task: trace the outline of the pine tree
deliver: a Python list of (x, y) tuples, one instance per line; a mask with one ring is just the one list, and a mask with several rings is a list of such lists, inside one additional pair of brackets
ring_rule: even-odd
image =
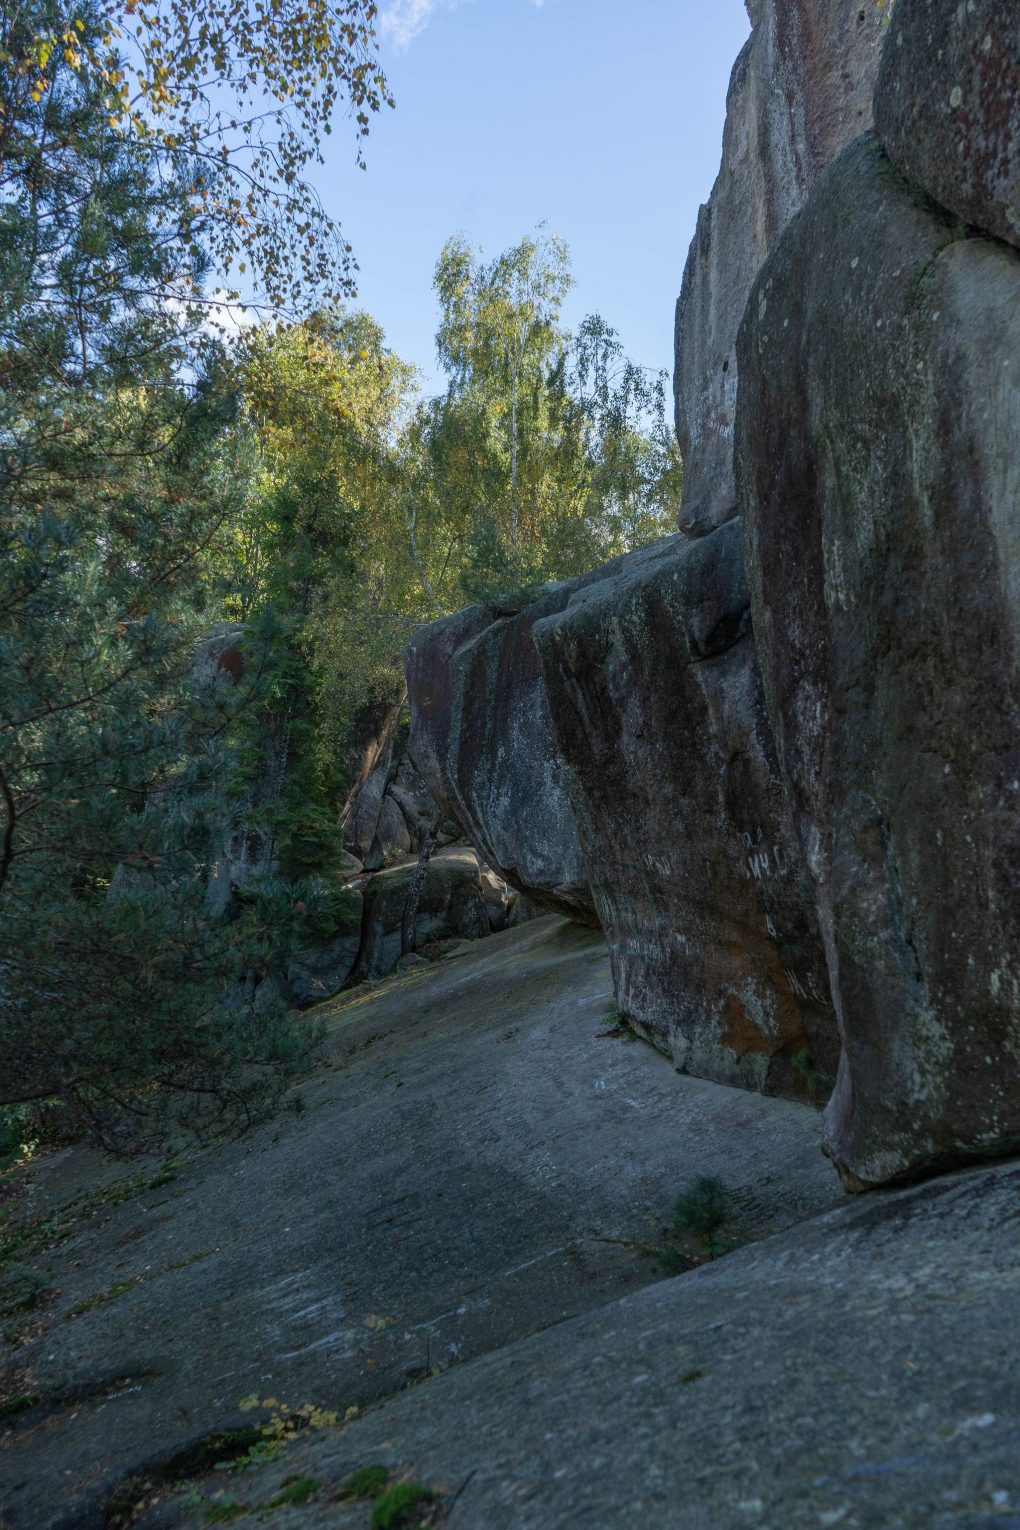
[[(111, 1146), (136, 1146), (177, 1126), (246, 1121), (265, 1100), (294, 1051), (292, 1036), (279, 1015), (257, 1015), (244, 1002), (242, 979), (264, 943), (252, 917), (217, 926), (205, 904), (228, 757), (223, 745), (240, 692), (200, 661), (202, 640), (216, 614), (210, 595), (216, 545), (234, 513), (235, 488), (224, 446), (233, 400), (220, 349), (201, 328), (199, 301), (206, 270), (193, 186), (174, 179), (154, 150), (110, 123), (102, 78), (74, 67), (73, 48), (101, 47), (100, 21), (87, 11), (69, 24), (54, 5), (4, 11), (0, 94), (0, 1104), (30, 1106), (54, 1132), (88, 1133)], [(56, 61), (38, 39), (53, 36), (65, 55)]]

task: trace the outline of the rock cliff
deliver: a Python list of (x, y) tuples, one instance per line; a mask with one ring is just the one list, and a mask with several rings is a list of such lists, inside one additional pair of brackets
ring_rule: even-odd
[(869, 0), (759, 0), (747, 6), (754, 28), (734, 67), (729, 86), (720, 172), (707, 203), (702, 207), (687, 260), (676, 313), (674, 390), (677, 432), (686, 467), (681, 528), (701, 535), (734, 515), (733, 432), (737, 391), (736, 335), (750, 289), (759, 268), (821, 172), (848, 142), (871, 125), (873, 89), (881, 50), (882, 12)]
[(782, 762), (812, 872), (844, 1047), (838, 1086), (825, 1118), (828, 1149), (850, 1179), (872, 1184), (1020, 1141), (1020, 679), (1017, 649), (1020, 608), (1020, 253), (960, 223), (899, 174), (872, 135), (848, 149), (821, 183), (759, 277), (742, 331), (739, 460), (755, 625)]
[(681, 534), (560, 587), (512, 616), (475, 608), (425, 631), (411, 652), (412, 751), (428, 783), (484, 854), (518, 885), (554, 892), (541, 856), (553, 854), (564, 908), (593, 906), (608, 936), (619, 1010), (683, 1070), (759, 1090), (821, 1097), (837, 1071), (824, 1142), (851, 1190), (916, 1175), (1020, 1143), (1020, 807), (1020, 531), (1020, 256), (1017, 252), (1020, 32), (986, 1), (899, 0), (888, 28), (878, 8), (805, 0), (762, 0), (731, 82), (720, 176), (697, 225), (678, 309), (676, 399), (687, 481)]

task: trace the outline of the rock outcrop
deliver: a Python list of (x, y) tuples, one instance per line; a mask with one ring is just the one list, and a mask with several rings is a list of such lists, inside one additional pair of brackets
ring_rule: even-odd
[[(668, 1280), (450, 1371), (428, 1387), (410, 1388), (340, 1432), (307, 1430), (261, 1490), (265, 1502), (287, 1477), (340, 1482), (363, 1462), (378, 1461), (430, 1483), (458, 1485), (452, 1524), (488, 1530), (646, 1530), (816, 1530), (843, 1526), (874, 1530), (1014, 1530), (1020, 1497), (1015, 1374), (1003, 1357), (1015, 1348), (1015, 1310), (1009, 1296), (1020, 1278), (1016, 1222), (1020, 1169), (1009, 1164), (843, 1206), (775, 1238), (737, 1251), (677, 1280)], [(334, 1530), (331, 1508), (312, 1509), (301, 1520), (302, 1530)], [(239, 1499), (254, 1496), (249, 1472), (226, 1481)], [(155, 1512), (137, 1530), (163, 1530)], [(240, 1520), (239, 1530), (259, 1530), (255, 1518)], [(196, 1512), (186, 1530), (204, 1530)]]
[(410, 756), (436, 801), (499, 876), (542, 908), (594, 923), (593, 900), (551, 720), (541, 666), (531, 635), (535, 622), (565, 605), (577, 581), (555, 586), (532, 605), (502, 613), (480, 604), (420, 629), (404, 655), (411, 710)]
[(747, 7), (755, 28), (731, 72), (721, 168), (708, 202), (701, 208), (676, 312), (674, 388), (677, 432), (686, 467), (681, 528), (700, 535), (733, 515), (736, 499), (732, 461), (737, 382), (736, 335), (753, 280), (779, 235), (802, 204), (817, 175), (847, 143), (870, 126), (873, 87), (881, 50), (882, 13), (871, 0), (760, 0)]
[[(871, 121), (871, 93), (880, 51), (881, 14), (839, 1), (821, 16), (809, 0), (768, 0), (753, 14), (754, 31), (732, 74), (721, 172), (692, 246), (678, 312), (677, 421), (685, 458), (685, 530), (708, 536), (701, 551), (682, 535), (559, 586), (532, 605), (504, 616), (479, 605), (422, 631), (407, 654), (413, 757), (434, 795), (498, 872), (544, 906), (582, 914), (593, 906), (609, 935), (620, 1010), (683, 1069), (755, 1089), (816, 1097), (826, 1089), (839, 1053), (821, 946), (792, 816), (783, 798), (750, 625), (738, 527), (713, 535), (736, 514), (732, 462), (737, 326), (759, 265), (827, 162)], [(543, 654), (544, 672), (536, 666), (533, 635)]]
[[(903, 178), (872, 134), (852, 145), (828, 172), (758, 278), (740, 337), (739, 478), (755, 619), (770, 711), (816, 894), (844, 1047), (838, 1082), (826, 1119), (826, 1145), (851, 1185), (885, 1181), (1020, 1144), (1020, 520), (1020, 254), (1006, 243), (980, 237)], [(920, 78), (945, 83), (940, 62), (914, 62)], [(905, 26), (934, 7), (899, 0)], [(969, 164), (963, 156), (954, 173), (966, 184)]]
[(961, 219), (1020, 247), (1020, 23), (1015, 6), (996, 0), (912, 0), (894, 9), (875, 97), (876, 126), (888, 156), (901, 172)]
[(768, 1093), (816, 1097), (835, 1068), (838, 1044), (808, 879), (802, 872), (796, 832), (781, 786), (749, 624), (749, 598), (737, 521), (695, 542), (679, 535), (624, 559), (573, 595), (566, 609), (535, 624), (557, 738), (569, 768), (569, 785), (599, 916), (608, 938), (619, 1011), (647, 1037), (671, 1055), (679, 1070)]
[[(423, 883), (416, 925), (418, 946), (433, 940), (455, 937), (476, 939), (490, 934), (490, 922), (477, 854), (468, 849), (447, 849), (432, 857)], [(403, 913), (416, 868), (414, 862), (406, 862), (381, 872), (367, 881), (364, 890), (364, 912), (362, 938), (354, 973), (361, 978), (375, 978), (390, 972), (400, 957)]]
[(693, 242), (678, 311), (676, 397), (687, 487), (680, 535), (561, 586), (513, 614), (475, 607), (421, 634), (410, 658), (415, 757), (432, 790), (502, 874), (555, 907), (592, 903), (609, 936), (619, 1009), (684, 1069), (755, 1089), (820, 1095), (842, 1050), (824, 1140), (849, 1189), (884, 1183), (1020, 1145), (1020, 528), (1020, 258), (1016, 216), (1020, 145), (1020, 28), (985, 0), (898, 0), (890, 28), (876, 5), (761, 0), (731, 83), (721, 172)]
[[(373, 763), (364, 774), (360, 787), (351, 795), (342, 819), (346, 851), (357, 858), (366, 871), (377, 871), (395, 858), (417, 851), (434, 821), (437, 809), (424, 781), (410, 760), (407, 750), (407, 719), (401, 706), (392, 709), (386, 729), (370, 746)], [(440, 836), (443, 843), (449, 843), (454, 834), (447, 833)]]

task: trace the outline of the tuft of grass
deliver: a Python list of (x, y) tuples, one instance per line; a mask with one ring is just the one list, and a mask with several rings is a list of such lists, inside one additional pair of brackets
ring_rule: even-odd
[(64, 1316), (64, 1321), (69, 1321), (107, 1303), (116, 1300), (143, 1282), (138, 1278), (117, 1283), (106, 1291), (92, 1295), (67, 1311)]
[(378, 1498), (387, 1487), (389, 1480), (389, 1472), (386, 1467), (379, 1465), (369, 1465), (358, 1470), (345, 1480), (340, 1489), (334, 1496), (334, 1501), (365, 1498)]
[(388, 1488), (377, 1498), (370, 1522), (371, 1530), (409, 1530), (428, 1522), (427, 1516), (437, 1501), (437, 1494), (424, 1484), (416, 1482), (403, 1482)]
[(207, 1525), (221, 1524), (232, 1522), (248, 1512), (246, 1506), (231, 1498), (226, 1498), (209, 1504), (205, 1507), (203, 1515), (204, 1520)]
[(270, 1503), (270, 1507), (295, 1506), (305, 1505), (321, 1485), (316, 1479), (294, 1475), (285, 1479), (278, 1494)]
[(42, 1401), (41, 1396), (37, 1394), (22, 1394), (0, 1403), (0, 1421), (11, 1420), (28, 1411), (37, 1405)]
[(155, 1190), (175, 1181), (177, 1177), (176, 1165), (172, 1161), (168, 1161), (157, 1174), (148, 1181), (146, 1188), (150, 1190)]
[(612, 1004), (607, 1009), (601, 1023), (605, 1028), (595, 1034), (595, 1039), (601, 1039), (618, 1038), (632, 1041), (636, 1039), (635, 1034), (625, 1016), (621, 1013), (616, 1005)]

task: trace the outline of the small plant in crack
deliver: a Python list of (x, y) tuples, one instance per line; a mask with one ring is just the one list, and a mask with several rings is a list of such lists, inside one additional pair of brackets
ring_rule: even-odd
[(604, 1028), (596, 1034), (596, 1039), (618, 1039), (635, 1040), (635, 1035), (628, 1021), (615, 1004), (609, 1006), (601, 1022)]
[(418, 1530), (418, 1527), (435, 1525), (441, 1508), (439, 1497), (433, 1490), (424, 1484), (414, 1481), (398, 1483), (388, 1488), (376, 1499), (370, 1523), (372, 1530)]
[(720, 1235), (733, 1214), (732, 1193), (723, 1180), (716, 1176), (700, 1176), (676, 1201), (671, 1222), (664, 1235), (662, 1247), (657, 1256), (660, 1268), (667, 1274), (683, 1273), (706, 1259), (712, 1260), (732, 1245)]
[(810, 1047), (805, 1047), (792, 1057), (792, 1066), (805, 1079), (811, 1102), (821, 1107), (827, 1103), (835, 1086), (835, 1078), (819, 1066), (814, 1053)]

